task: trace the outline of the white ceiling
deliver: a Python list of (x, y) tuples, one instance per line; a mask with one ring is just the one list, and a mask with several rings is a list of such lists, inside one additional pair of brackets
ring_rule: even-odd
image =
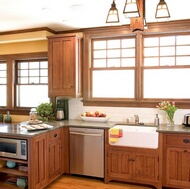
[[(109, 8), (110, 9), (113, 0), (0, 0), (0, 32), (4, 32), (18, 30), (31, 29), (36, 28), (47, 27), (55, 31), (60, 31), (102, 26), (108, 26), (105, 22)], [(186, 19), (190, 19), (189, 3), (188, 0), (164, 0), (168, 5), (171, 17), (170, 20)], [(160, 20), (155, 20), (155, 11), (159, 0), (146, 0), (146, 18), (147, 22), (155, 22)], [(129, 19), (126, 19), (122, 13), (125, 2), (125, 0), (115, 0), (116, 6), (118, 8), (120, 15), (120, 23), (117, 25), (130, 24)]]

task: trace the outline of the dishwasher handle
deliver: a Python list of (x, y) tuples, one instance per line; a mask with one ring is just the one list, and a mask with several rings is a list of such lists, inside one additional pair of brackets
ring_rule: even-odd
[(101, 137), (103, 136), (103, 134), (99, 134), (87, 133), (71, 132), (70, 133), (70, 134), (77, 135), (88, 136)]

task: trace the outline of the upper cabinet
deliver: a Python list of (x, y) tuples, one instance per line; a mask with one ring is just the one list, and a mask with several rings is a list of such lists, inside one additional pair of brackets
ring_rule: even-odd
[(80, 36), (76, 35), (72, 34), (74, 35), (57, 35), (49, 37), (48, 38), (48, 63), (49, 93), (49, 97), (63, 96), (68, 97), (73, 97), (73, 98), (82, 96), (82, 39)]

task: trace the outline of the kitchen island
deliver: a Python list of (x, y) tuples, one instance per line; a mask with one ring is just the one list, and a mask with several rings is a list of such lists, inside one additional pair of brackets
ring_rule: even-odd
[[(27, 160), (23, 160), (3, 157), (0, 157), (0, 160), (9, 161), (14, 161), (18, 164), (27, 167), (28, 171), (23, 171), (18, 169), (18, 166), (13, 169), (8, 168), (5, 166), (0, 168), (0, 173), (1, 177), (0, 188), (9, 188), (18, 189), (18, 186), (5, 183), (6, 177), (12, 175), (18, 177), (25, 177), (28, 181), (28, 189), (36, 189), (45, 188), (50, 183), (63, 174), (70, 174), (69, 165), (69, 127), (75, 127), (98, 128), (105, 130), (105, 183), (113, 179), (109, 174), (109, 168), (111, 168), (109, 157), (112, 156), (121, 150), (127, 153), (127, 151), (133, 154), (134, 152), (147, 153), (146, 149), (129, 148), (119, 147), (111, 147), (108, 142), (108, 130), (116, 124), (115, 122), (98, 123), (94, 122), (85, 122), (81, 120), (70, 120), (60, 121), (50, 120), (46, 123), (54, 127), (45, 130), (30, 132), (21, 130), (20, 127), (23, 123), (12, 124), (0, 123), (0, 136), (4, 138), (10, 138), (27, 140), (28, 144), (27, 155)], [(162, 125), (157, 128), (157, 132), (159, 132), (159, 147), (156, 151), (148, 150), (149, 156), (152, 152), (151, 158), (158, 159), (158, 161), (156, 161), (155, 176), (154, 180), (146, 180), (146, 182), (142, 181), (144, 179), (134, 178), (134, 172), (133, 175), (133, 179), (122, 174), (117, 174), (116, 178), (115, 180), (143, 184), (147, 184), (155, 186), (157, 188), (161, 188), (163, 186), (186, 189), (190, 187), (190, 182), (187, 177), (189, 176), (188, 169), (190, 167), (188, 159), (190, 159), (190, 153), (189, 149), (190, 141), (190, 129), (181, 125), (177, 125), (173, 127), (169, 127)], [(182, 174), (184, 169), (187, 174)], [(178, 163), (179, 167), (173, 167)], [(134, 164), (134, 160), (129, 162)], [(171, 171), (175, 170), (175, 175)], [(178, 175), (179, 171), (181, 175)], [(117, 163), (115, 158), (115, 163)]]

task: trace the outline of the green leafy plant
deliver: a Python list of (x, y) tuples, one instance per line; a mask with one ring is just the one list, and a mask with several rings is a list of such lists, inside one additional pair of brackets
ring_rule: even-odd
[(52, 103), (49, 103), (45, 102), (47, 103), (42, 103), (38, 106), (36, 107), (38, 108), (36, 108), (39, 119), (44, 121), (48, 121), (49, 117), (53, 115), (53, 110)]
[(174, 116), (175, 112), (177, 109), (176, 105), (175, 107), (175, 102), (163, 101), (159, 103), (156, 107), (160, 109), (161, 110), (165, 111), (167, 115), (167, 120), (168, 118), (169, 123), (174, 124)]

